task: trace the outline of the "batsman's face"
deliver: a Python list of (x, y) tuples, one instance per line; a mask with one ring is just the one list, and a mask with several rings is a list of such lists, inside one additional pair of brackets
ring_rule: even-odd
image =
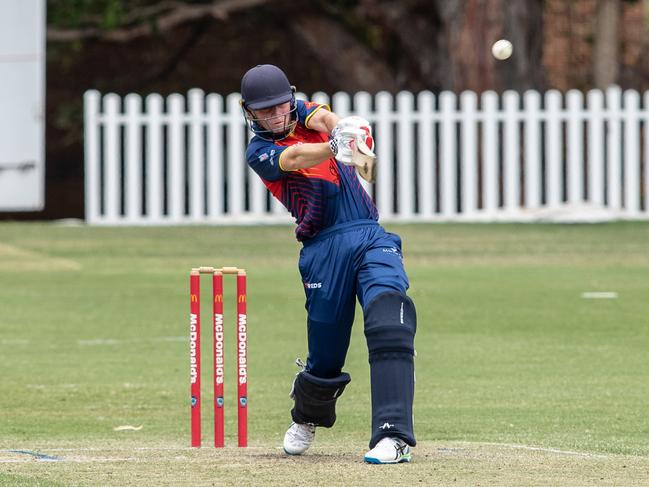
[(280, 133), (286, 130), (286, 128), (290, 122), (291, 115), (290, 110), (290, 102), (263, 109), (255, 110), (251, 110), (256, 122), (267, 130), (276, 133)]

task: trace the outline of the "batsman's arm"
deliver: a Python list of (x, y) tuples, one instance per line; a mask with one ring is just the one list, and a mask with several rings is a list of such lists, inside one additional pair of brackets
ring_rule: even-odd
[[(285, 171), (293, 171), (299, 169), (304, 169), (312, 167), (336, 155), (331, 152), (330, 143), (309, 143), (290, 146), (280, 154), (279, 164), (280, 168)], [(319, 108), (308, 120), (308, 128), (312, 130), (325, 133), (330, 134), (337, 124), (340, 118), (334, 113), (325, 108)]]
[(308, 143), (290, 146), (280, 154), (279, 165), (283, 171), (293, 171), (299, 169), (304, 169), (312, 167), (332, 157), (333, 157), (329, 143)]
[(340, 118), (334, 113), (326, 109), (321, 108), (314, 113), (309, 119), (307, 125), (309, 129), (330, 134), (334, 128), (337, 124)]

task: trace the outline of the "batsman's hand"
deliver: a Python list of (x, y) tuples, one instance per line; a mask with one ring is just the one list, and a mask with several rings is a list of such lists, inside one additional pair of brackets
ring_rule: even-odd
[(338, 123), (331, 133), (331, 141), (330, 146), (335, 158), (344, 164), (349, 165), (354, 165), (353, 158), (353, 154), (356, 149), (360, 150), (364, 153), (372, 153), (373, 140), (371, 134), (371, 127), (368, 121), (359, 116), (351, 116), (340, 119)]
[(361, 117), (355, 116), (349, 116), (341, 119), (331, 133), (330, 145), (332, 152), (337, 160), (344, 164), (349, 165), (356, 166), (357, 170), (362, 177), (370, 182), (374, 182), (375, 172), (374, 167), (375, 159), (375, 155), (373, 151), (374, 144), (370, 123)]

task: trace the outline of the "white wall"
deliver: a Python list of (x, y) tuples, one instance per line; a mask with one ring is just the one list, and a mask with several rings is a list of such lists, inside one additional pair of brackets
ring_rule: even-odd
[(43, 208), (45, 187), (44, 178), (44, 152), (45, 66), (45, 0), (29, 0), (11, 1), (1, 0), (0, 5), (0, 211), (20, 211), (39, 210)]

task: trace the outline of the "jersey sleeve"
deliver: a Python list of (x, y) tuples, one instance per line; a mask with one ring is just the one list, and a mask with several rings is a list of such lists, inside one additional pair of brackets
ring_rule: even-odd
[(283, 146), (279, 146), (263, 139), (255, 138), (250, 143), (246, 151), (246, 157), (248, 165), (263, 179), (269, 181), (275, 181), (281, 178), (286, 173), (281, 168), (279, 162), (281, 153), (289, 147)]
[(306, 102), (302, 100), (296, 100), (297, 108), (298, 122), (302, 124), (307, 128), (309, 128), (308, 123), (310, 119), (318, 110), (323, 109), (330, 111), (329, 105), (324, 104), (320, 104), (313, 102), (308, 101)]

